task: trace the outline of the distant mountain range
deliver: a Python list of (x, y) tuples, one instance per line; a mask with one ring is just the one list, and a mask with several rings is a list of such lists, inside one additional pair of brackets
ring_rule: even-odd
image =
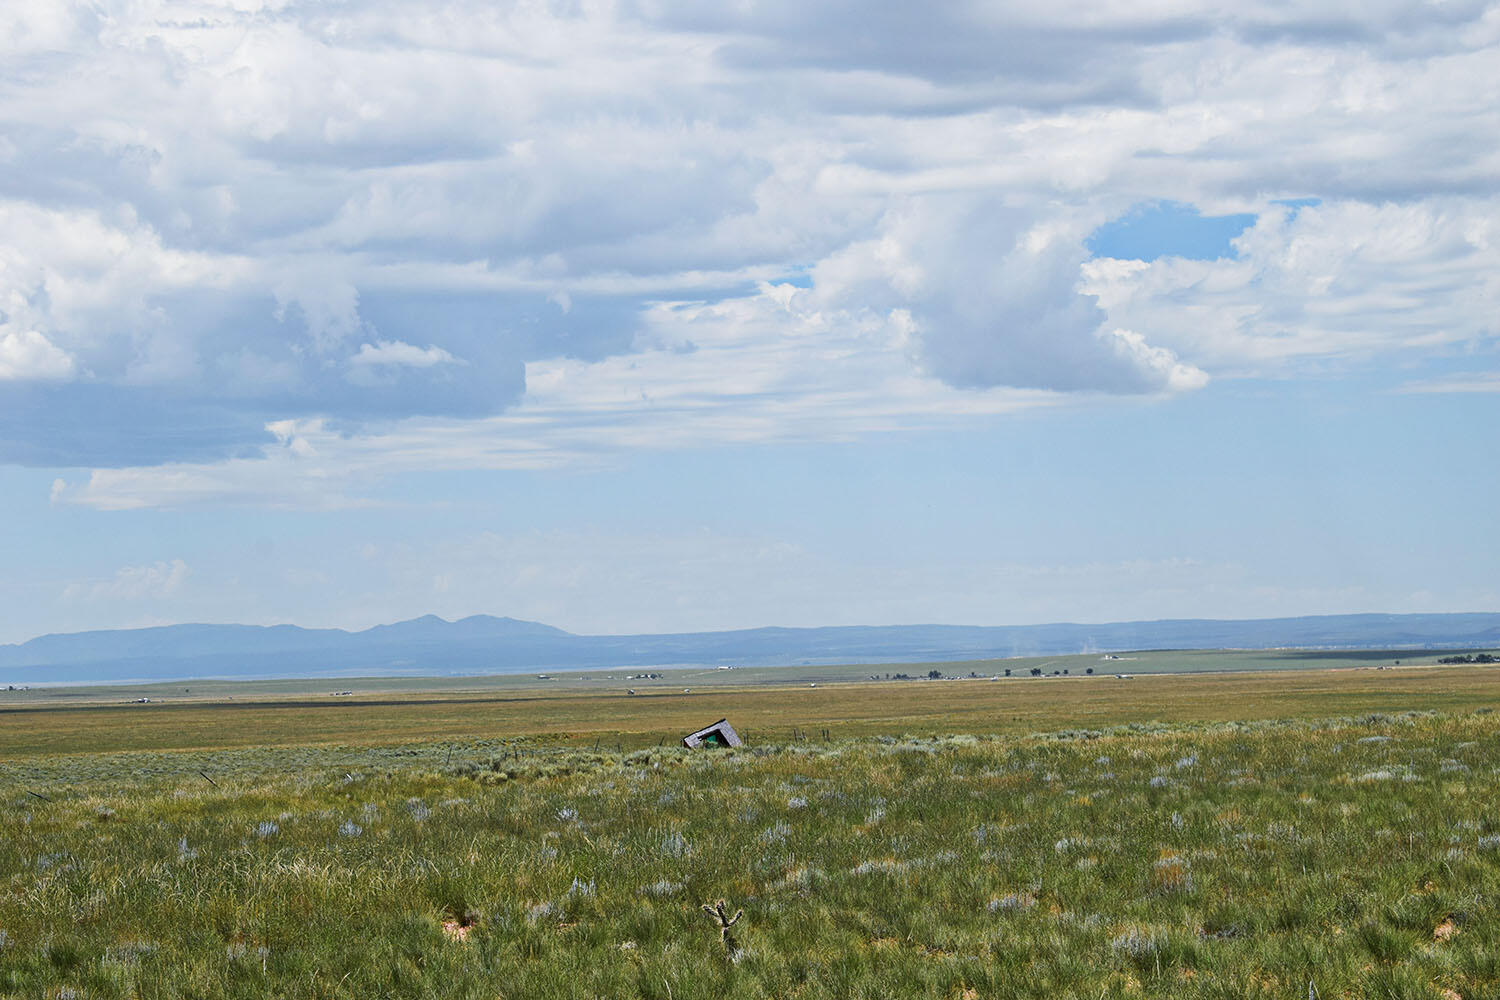
[(1500, 646), (1500, 613), (1465, 614), (1347, 615), (1253, 620), (1169, 620), (1145, 622), (978, 627), (933, 625), (779, 628), (655, 635), (578, 635), (540, 623), (480, 615), (451, 622), (432, 615), (357, 632), (302, 627), (188, 624), (150, 628), (46, 635), (21, 644), (0, 646), (0, 684), (23, 684), (224, 678), (469, 674), (633, 667), (921, 662), (1150, 649), (1379, 648), (1487, 648)]

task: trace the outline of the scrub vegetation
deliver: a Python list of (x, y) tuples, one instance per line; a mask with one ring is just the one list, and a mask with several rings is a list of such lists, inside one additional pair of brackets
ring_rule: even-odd
[(865, 736), (691, 753), (667, 746), (609, 752), (534, 740), (12, 757), (0, 768), (0, 995), (22, 997), (741, 997), (1493, 997), (1500, 994), (1500, 721), (1496, 715), (1411, 713), (1320, 720), (1151, 724), (1014, 736)]

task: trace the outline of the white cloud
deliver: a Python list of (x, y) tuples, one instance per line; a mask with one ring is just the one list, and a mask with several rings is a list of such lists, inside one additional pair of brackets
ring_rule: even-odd
[(1100, 339), (1132, 370), (1138, 373), (1146, 383), (1170, 391), (1188, 391), (1202, 388), (1209, 380), (1207, 373), (1193, 366), (1181, 363), (1169, 349), (1149, 345), (1141, 335), (1125, 329), (1114, 329), (1106, 333), (1100, 331)]
[[(380, 449), (433, 448), (433, 463), (546, 464), (644, 444), (837, 436), (1056, 403), (1059, 393), (1157, 394), (1193, 390), (1216, 378), (1495, 344), (1499, 104), (1493, 86), (1500, 22), (1493, 3), (1240, 5), (1230, 14), (1208, 3), (922, 6), (871, 13), (842, 3), (512, 5), (453, 0), (434, 10), (383, 0), (340, 4), (135, 0), (91, 6), (34, 2), (8, 5), (0, 24), (0, 121), (8, 181), (0, 218), (0, 377), (74, 379), (73, 409), (105, 406), (95, 423), (141, 421), (94, 440), (0, 408), (1, 436), (34, 445), (1, 454), (64, 465), (169, 463), (156, 472), (100, 471), (98, 484), (176, 477), (190, 495), (275, 496), (284, 449), (245, 459), (266, 424), (329, 417), (346, 436), (315, 442), (326, 475), (379, 464)], [(1230, 260), (1160, 259), (1144, 267), (1085, 259), (1087, 233), (1137, 203), (1164, 198), (1261, 216)], [(1293, 214), (1274, 200), (1308, 195), (1325, 203)], [(811, 290), (752, 293), (811, 275)], [(129, 406), (103, 387), (138, 388)]]
[(359, 292), (347, 281), (322, 272), (315, 266), (310, 270), (302, 270), (293, 277), (286, 277), (277, 282), (274, 292), (276, 302), (275, 319), (286, 323), (296, 309), (316, 354), (328, 354), (360, 329), (362, 325), (358, 309)]
[(1149, 263), (1100, 260), (1085, 265), (1085, 288), (1095, 294), (1112, 321), (1128, 328), (1151, 330), (1155, 341), (1209, 370), (1232, 374), (1282, 373), (1303, 360), (1366, 359), (1394, 352), (1436, 352), (1458, 345), (1477, 347), (1496, 340), (1495, 316), (1500, 314), (1500, 201), (1473, 203), (1431, 199), (1407, 204), (1330, 203), (1310, 208), (1270, 210), (1235, 242), (1239, 257), (1205, 261), (1165, 257)]
[(1082, 220), (963, 196), (945, 195), (907, 199), (883, 221), (879, 237), (851, 245), (819, 263), (813, 272), (815, 292), (825, 301), (848, 308), (897, 305), (911, 312), (916, 334), (913, 358), (948, 384), (968, 388), (1007, 386), (1051, 390), (1138, 393), (1195, 387), (1207, 380), (1202, 373), (1178, 362), (1169, 351), (1148, 345), (1139, 334), (1103, 333), (1104, 313), (1078, 288), (1084, 256)]
[(379, 341), (373, 345), (368, 343), (362, 344), (358, 352), (349, 362), (352, 367), (381, 367), (385, 366), (427, 368), (441, 364), (463, 363), (444, 349), (430, 345), (423, 349), (400, 341)]
[(0, 200), (0, 367), (20, 368), (19, 358), (27, 358), (40, 377), (65, 378), (81, 369), (123, 382), (180, 380), (197, 372), (190, 343), (177, 343), (159, 306), (161, 299), (186, 292), (211, 293), (233, 287), (247, 268), (245, 260), (231, 256), (172, 248), (164, 244), (160, 234), (125, 207), (108, 219), (101, 213), (69, 207), (54, 208), (14, 199)]
[(1399, 387), (1397, 391), (1404, 394), (1447, 394), (1500, 393), (1500, 373), (1482, 373), (1478, 374), (1462, 374), (1427, 380), (1408, 382)]
[(0, 324), (0, 380), (23, 379), (57, 380), (72, 377), (75, 371), (74, 359), (35, 330), (11, 330), (7, 324)]
[(375, 344), (363, 343), (356, 354), (349, 359), (346, 379), (352, 384), (363, 387), (394, 386), (400, 381), (403, 372), (430, 369), (439, 366), (461, 366), (467, 364), (444, 349), (431, 344), (423, 349), (401, 341), (379, 340)]
[(525, 399), (509, 413), (476, 421), (408, 420), (379, 431), (351, 437), (318, 420), (284, 420), (267, 425), (277, 442), (260, 456), (220, 462), (92, 471), (88, 481), (61, 492), (63, 502), (113, 509), (239, 502), (327, 508), (359, 503), (357, 492), (390, 475), (426, 469), (533, 469), (592, 462), (615, 451), (834, 439), (900, 429), (949, 426), (965, 420), (1065, 404), (1065, 396), (1043, 390), (1003, 388), (959, 390), (913, 365), (914, 327), (909, 312), (831, 309), (812, 290), (766, 285), (754, 295), (712, 303), (663, 303), (650, 309), (633, 352), (592, 362), (559, 358), (527, 365)]
[(135, 602), (168, 598), (178, 593), (191, 570), (181, 558), (144, 565), (120, 567), (110, 579), (70, 583), (64, 589), (62, 597), (69, 601), (90, 601)]

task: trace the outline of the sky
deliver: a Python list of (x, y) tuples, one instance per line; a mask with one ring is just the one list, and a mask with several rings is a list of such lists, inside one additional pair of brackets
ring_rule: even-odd
[(50, 632), (205, 621), (361, 627), (423, 615), (505, 614), (590, 633), (839, 624), (987, 624), (1500, 609), (1500, 5), (1462, 0), (1423, 3), (1105, 2), (876, 4), (331, 0), (13, 0), (0, 7), (0, 643)]

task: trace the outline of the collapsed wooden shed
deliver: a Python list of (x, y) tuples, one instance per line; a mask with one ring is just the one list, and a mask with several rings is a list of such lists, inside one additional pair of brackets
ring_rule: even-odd
[(692, 749), (707, 747), (737, 747), (743, 745), (743, 741), (726, 719), (721, 719), (716, 722), (684, 737), (682, 742), (685, 747)]

